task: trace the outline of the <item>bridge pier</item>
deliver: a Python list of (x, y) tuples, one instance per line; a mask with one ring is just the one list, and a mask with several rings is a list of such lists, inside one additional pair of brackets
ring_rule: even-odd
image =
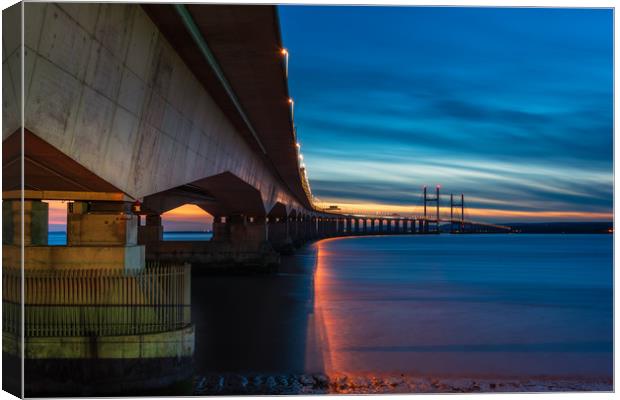
[(318, 223), (318, 237), (321, 239), (327, 236), (326, 233), (327, 229), (325, 221), (325, 218), (319, 217), (318, 219), (317, 217)]
[(157, 214), (148, 214), (144, 216), (145, 218), (145, 225), (138, 225), (138, 242), (139, 244), (147, 246), (147, 253), (149, 245), (158, 243), (163, 241), (163, 228), (161, 215)]
[(319, 237), (319, 221), (317, 217), (311, 217), (309, 223), (310, 221), (310, 237), (311, 239), (315, 239)]
[(291, 253), (293, 250), (293, 241), (290, 234), (290, 225), (294, 225), (294, 223), (289, 223), (288, 217), (267, 217), (267, 239), (275, 250), (281, 253)]
[(291, 216), (287, 217), (288, 219), (289, 229), (289, 233), (293, 246), (298, 246), (299, 232), (300, 227), (299, 226), (299, 217), (295, 215), (296, 216)]
[[(26, 396), (45, 394), (106, 393), (115, 389), (107, 386), (121, 384), (127, 391), (148, 388), (162, 388), (191, 377), (194, 346), (194, 333), (190, 314), (189, 269), (183, 266), (157, 267), (146, 266), (144, 246), (138, 244), (138, 216), (131, 213), (131, 203), (122, 201), (76, 200), (67, 204), (67, 246), (48, 246), (48, 203), (33, 198), (24, 200), (24, 240), (20, 237), (21, 207), (19, 200), (4, 198), (3, 203), (3, 284), (6, 290), (3, 294), (3, 314), (16, 316), (3, 321), (3, 359), (6, 368), (19, 364), (23, 345), (25, 357)], [(163, 293), (171, 304), (188, 311), (174, 317), (166, 311), (159, 314), (153, 311), (161, 301), (147, 295), (154, 292), (153, 281), (160, 291), (165, 280), (166, 287), (186, 288), (173, 295), (167, 291)], [(22, 332), (20, 310), (22, 300), (27, 324)], [(20, 269), (22, 243), (24, 251), (24, 271)], [(19, 289), (23, 279), (26, 296), (21, 297)], [(97, 197), (91, 193), (80, 193), (75, 197)], [(133, 319), (138, 308), (142, 311), (142, 319)], [(130, 325), (117, 322), (133, 321)], [(128, 297), (127, 293), (135, 293), (135, 297)]]
[(304, 218), (303, 224), (304, 228), (304, 240), (312, 240), (314, 237), (313, 233), (314, 231), (313, 224), (314, 226), (314, 221), (312, 217), (308, 215), (307, 214)]
[(333, 237), (337, 236), (338, 234), (338, 219), (334, 217), (332, 217), (331, 220), (331, 229), (330, 236)]

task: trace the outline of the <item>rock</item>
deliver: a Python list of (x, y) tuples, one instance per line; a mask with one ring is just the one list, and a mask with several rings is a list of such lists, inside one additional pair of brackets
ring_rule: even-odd
[(315, 381), (313, 377), (308, 375), (300, 375), (298, 379), (298, 380), (302, 385), (307, 386), (314, 386)]
[(315, 374), (313, 377), (315, 383), (315, 387), (321, 389), (326, 389), (329, 387), (330, 381), (328, 377), (326, 375), (322, 374)]

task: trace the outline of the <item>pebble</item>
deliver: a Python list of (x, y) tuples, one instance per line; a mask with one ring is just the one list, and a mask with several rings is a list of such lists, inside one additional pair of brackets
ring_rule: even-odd
[(330, 377), (324, 374), (278, 375), (250, 375), (229, 374), (225, 375), (211, 375), (199, 376), (194, 379), (195, 395), (217, 395), (252, 394), (260, 395), (325, 394), (372, 394), (409, 393), (510, 392), (591, 391), (613, 391), (612, 381), (583, 382), (579, 381), (549, 381), (539, 380), (519, 381), (483, 379), (470, 380), (464, 379), (442, 379), (400, 375), (394, 376), (334, 375)]

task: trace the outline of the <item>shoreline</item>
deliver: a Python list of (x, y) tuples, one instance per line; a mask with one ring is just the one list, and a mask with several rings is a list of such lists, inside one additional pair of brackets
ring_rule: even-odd
[(515, 393), (528, 392), (532, 393), (565, 392), (613, 392), (613, 378), (493, 378), (480, 378), (426, 377), (410, 375), (376, 374), (371, 375), (317, 374), (294, 374), (290, 375), (256, 374), (214, 374), (195, 376), (193, 395), (283, 395), (306, 394), (392, 394), (425, 393)]

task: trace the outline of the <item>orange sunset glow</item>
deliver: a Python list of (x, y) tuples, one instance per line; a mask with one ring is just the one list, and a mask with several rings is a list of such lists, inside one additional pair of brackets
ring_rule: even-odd
[[(467, 207), (465, 219), (474, 218), (485, 221), (496, 222), (529, 221), (579, 221), (610, 220), (614, 217), (612, 213), (596, 212), (587, 212), (568, 210), (564, 211), (524, 210), (505, 210), (489, 208), (475, 208)], [(210, 230), (212, 225), (212, 217), (198, 206), (191, 204), (186, 204), (162, 214), (162, 222), (166, 231), (201, 231)], [(389, 215), (396, 214), (404, 216), (419, 216), (423, 214), (423, 207), (369, 203), (347, 203), (319, 202), (317, 208), (327, 208), (331, 205), (337, 205), (342, 213), (362, 215)], [(49, 222), (51, 231), (56, 227), (66, 225), (66, 201), (49, 201)], [(445, 218), (449, 216), (450, 208), (445, 206), (440, 208), (440, 215)], [(435, 209), (430, 206), (427, 212), (434, 216)]]

